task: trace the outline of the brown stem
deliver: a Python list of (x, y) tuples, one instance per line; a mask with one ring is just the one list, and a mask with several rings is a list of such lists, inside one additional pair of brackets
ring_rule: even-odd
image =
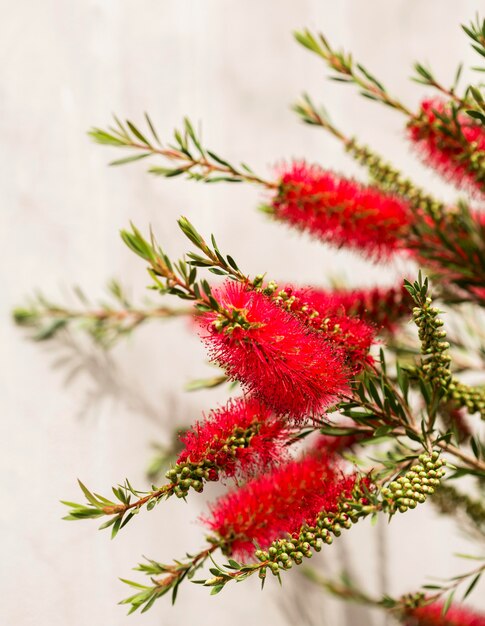
[(133, 319), (134, 323), (139, 323), (147, 319), (156, 318), (162, 318), (188, 315), (194, 312), (189, 308), (180, 308), (158, 307), (151, 310), (135, 309), (111, 310), (94, 310), (82, 311), (68, 310), (57, 308), (46, 309), (45, 316), (63, 318), (72, 320), (77, 319), (89, 319), (101, 321), (108, 320), (123, 321)]
[(265, 180), (255, 175), (240, 172), (228, 165), (226, 166), (210, 162), (207, 158), (203, 157), (196, 159), (189, 157), (184, 153), (180, 151), (171, 149), (157, 148), (152, 146), (129, 141), (126, 146), (160, 155), (172, 161), (183, 161), (188, 162), (186, 167), (187, 171), (193, 167), (198, 166), (204, 169), (209, 173), (214, 172), (218, 172), (236, 177), (247, 182), (262, 185), (268, 188), (273, 189), (278, 187), (278, 183)]
[(173, 571), (167, 575), (157, 579), (152, 579), (156, 586), (161, 587), (171, 586), (176, 579), (186, 575), (190, 569), (197, 567), (200, 563), (204, 561), (219, 547), (217, 543), (196, 554), (189, 563), (183, 564), (178, 564), (173, 566)]
[(485, 473), (485, 462), (470, 456), (457, 447), (451, 444), (441, 441), (436, 443), (439, 447), (456, 457), (459, 458), (467, 464), (484, 473)]
[(436, 593), (430, 596), (427, 596), (426, 599), (427, 603), (438, 599), (446, 593), (456, 589), (463, 581), (475, 575), (482, 573), (485, 569), (485, 563), (478, 567), (458, 577), (455, 577), (454, 581), (446, 587), (443, 588)]
[(123, 514), (127, 511), (134, 508), (141, 508), (145, 504), (151, 500), (172, 491), (175, 485), (171, 483), (166, 485), (155, 491), (151, 492), (142, 498), (136, 501), (129, 504), (124, 504), (112, 506), (107, 506), (102, 509), (105, 514), (108, 515), (118, 514), (122, 513)]

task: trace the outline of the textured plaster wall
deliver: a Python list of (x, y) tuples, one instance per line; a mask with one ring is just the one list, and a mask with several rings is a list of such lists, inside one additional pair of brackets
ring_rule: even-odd
[[(75, 283), (96, 297), (109, 277), (116, 276), (141, 299), (147, 279), (143, 265), (121, 243), (117, 232), (132, 220), (143, 229), (150, 224), (171, 255), (182, 253), (185, 243), (175, 227), (175, 218), (184, 213), (205, 233), (213, 232), (249, 273), (264, 271), (279, 279), (320, 282), (331, 273), (358, 285), (390, 280), (405, 269), (397, 263), (384, 271), (343, 252), (337, 253), (271, 224), (253, 210), (262, 197), (258, 189), (242, 186), (206, 186), (148, 177), (142, 164), (111, 170), (104, 165), (114, 154), (89, 142), (85, 131), (92, 125), (107, 125), (112, 111), (139, 122), (146, 109), (165, 138), (186, 114), (202, 124), (206, 143), (230, 159), (247, 161), (264, 174), (280, 159), (305, 156), (347, 173), (359, 173), (334, 141), (321, 131), (301, 126), (288, 108), (303, 89), (323, 100), (338, 124), (392, 156), (393, 160), (446, 198), (451, 192), (415, 161), (402, 142), (402, 118), (357, 96), (352, 88), (324, 81), (325, 67), (292, 41), (291, 30), (305, 26), (322, 30), (337, 44), (353, 50), (359, 59), (378, 74), (393, 92), (415, 106), (420, 89), (407, 80), (413, 60), (429, 61), (443, 80), (451, 82), (458, 60), (473, 61), (458, 23), (470, 20), (482, 2), (442, 0), (340, 0), (225, 0), (58, 0), (1, 2), (0, 43), (0, 315), (0, 623), (9, 626), (70, 626), (133, 624), (183, 626), (301, 623), (327, 626), (383, 624), (382, 616), (347, 608), (314, 593), (296, 572), (286, 576), (283, 594), (273, 585), (262, 595), (255, 579), (211, 599), (203, 588), (185, 586), (175, 609), (162, 600), (146, 615), (127, 618), (116, 602), (128, 592), (116, 577), (127, 576), (142, 554), (168, 561), (200, 546), (204, 532), (194, 521), (204, 509), (203, 497), (165, 503), (150, 514), (143, 514), (112, 542), (91, 523), (63, 523), (60, 499), (78, 499), (76, 476), (101, 493), (126, 476), (142, 488), (152, 441), (165, 441), (170, 425), (189, 422), (224, 396), (219, 392), (183, 393), (184, 382), (210, 373), (201, 348), (180, 320), (146, 326), (105, 357), (77, 339), (42, 346), (31, 343), (10, 323), (10, 310), (40, 286), (50, 296), (63, 299)], [(406, 592), (427, 575), (446, 575), (463, 566), (451, 554), (468, 548), (449, 523), (436, 518), (429, 506), (386, 526), (362, 524), (317, 559), (326, 571), (351, 566), (360, 580), (377, 593), (385, 583), (390, 593)], [(297, 596), (313, 621), (298, 615)], [(387, 552), (393, 565), (384, 571), (380, 563)], [(206, 490), (214, 498), (218, 489)]]

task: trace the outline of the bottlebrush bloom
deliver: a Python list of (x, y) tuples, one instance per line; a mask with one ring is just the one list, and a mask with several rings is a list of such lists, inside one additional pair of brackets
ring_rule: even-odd
[(393, 332), (396, 328), (397, 323), (404, 318), (409, 317), (412, 306), (412, 301), (407, 290), (403, 286), (386, 288), (375, 287), (367, 289), (350, 289), (326, 290), (311, 288), (296, 291), (299, 297), (306, 298), (311, 302), (312, 307), (321, 312), (326, 311), (334, 315), (343, 314), (360, 319), (372, 325), (376, 328)]
[(335, 436), (329, 435), (319, 435), (312, 448), (312, 454), (327, 456), (330, 460), (335, 459), (339, 459), (342, 452), (349, 450), (362, 439), (362, 435), (356, 434), (352, 434), (350, 435)]
[(404, 617), (404, 622), (405, 626), (485, 626), (485, 615), (477, 613), (465, 607), (457, 605), (452, 605), (443, 617), (443, 602), (439, 601), (420, 607), (408, 609)]
[(252, 555), (256, 544), (263, 549), (267, 547), (276, 539), (288, 534), (296, 534), (304, 524), (312, 525), (315, 521), (318, 513), (324, 510), (328, 513), (336, 511), (341, 497), (350, 497), (356, 481), (355, 475), (344, 476), (335, 464), (330, 463), (327, 457), (310, 455), (300, 460), (292, 460), (270, 473), (262, 475), (219, 499), (211, 509), (211, 517), (204, 520), (207, 526), (223, 541), (225, 551), (242, 558)]
[(232, 476), (240, 472), (245, 474), (260, 471), (286, 456), (286, 442), (291, 432), (280, 418), (276, 417), (270, 409), (254, 398), (239, 398), (229, 401), (224, 407), (211, 411), (202, 422), (198, 422), (180, 438), (185, 447), (177, 461), (177, 466), (196, 465), (206, 473), (208, 480), (217, 480), (219, 475)]
[(408, 135), (411, 141), (415, 143), (421, 154), (425, 163), (431, 165), (443, 176), (458, 187), (463, 187), (484, 193), (485, 189), (485, 170), (483, 166), (483, 160), (485, 149), (485, 131), (482, 125), (477, 124), (467, 115), (461, 112), (454, 116), (450, 103), (435, 98), (424, 100), (421, 104), (419, 113), (411, 119), (408, 125)]
[(222, 367), (230, 378), (240, 381), (245, 389), (263, 401), (277, 413), (297, 419), (320, 414), (342, 394), (347, 391), (350, 373), (341, 356), (321, 335), (309, 328), (262, 293), (248, 290), (241, 284), (229, 282), (213, 292), (214, 297), (230, 318), (212, 311), (203, 315), (198, 319), (202, 329), (202, 338), (208, 347), (211, 358)]
[(375, 327), (355, 316), (349, 316), (340, 302), (334, 300), (330, 293), (309, 288), (293, 288), (288, 286), (279, 292), (276, 301), (281, 300), (284, 306), (308, 325), (316, 330), (344, 355), (353, 372), (359, 371), (365, 363), (370, 361), (369, 350), (375, 339), (376, 331)]
[(271, 209), (275, 217), (311, 234), (315, 237), (339, 247), (347, 247), (362, 251), (368, 256), (374, 258), (386, 257), (401, 247), (401, 239), (408, 230), (412, 217), (409, 207), (403, 200), (379, 190), (342, 177), (323, 169), (317, 165), (310, 165), (301, 160), (283, 168), (280, 180), (279, 190), (271, 203)]

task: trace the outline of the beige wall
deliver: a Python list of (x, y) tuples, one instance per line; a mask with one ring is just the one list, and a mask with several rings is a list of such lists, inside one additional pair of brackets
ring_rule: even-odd
[[(291, 30), (304, 26), (322, 30), (336, 43), (351, 50), (394, 91), (413, 106), (419, 100), (420, 88), (407, 80), (413, 60), (429, 61), (444, 81), (451, 81), (458, 59), (473, 61), (458, 23), (470, 20), (481, 6), (478, 1), (426, 0), (361, 1), (299, 0), (141, 0), (27, 1), (15, 3), (2, 0), (0, 31), (0, 180), (1, 184), (0, 467), (2, 503), (0, 510), (0, 623), (10, 626), (71, 626), (128, 624), (198, 626), (288, 623), (276, 605), (284, 600), (287, 614), (299, 594), (313, 607), (314, 623), (327, 626), (381, 624), (382, 616), (352, 615), (324, 597), (306, 599), (308, 591), (296, 573), (286, 575), (283, 593), (273, 585), (262, 595), (252, 579), (211, 599), (203, 588), (186, 585), (175, 608), (160, 600), (147, 615), (127, 618), (116, 602), (128, 593), (116, 577), (127, 576), (142, 554), (166, 561), (199, 547), (204, 533), (194, 521), (204, 508), (203, 498), (169, 502), (131, 523), (114, 542), (96, 530), (96, 522), (66, 524), (58, 499), (78, 499), (76, 476), (102, 493), (126, 476), (142, 488), (150, 441), (164, 439), (169, 424), (189, 421), (216, 402), (221, 393), (184, 394), (183, 383), (208, 372), (202, 349), (179, 321), (142, 328), (132, 339), (116, 347), (105, 361), (87, 345), (33, 345), (10, 323), (9, 311), (39, 286), (49, 295), (62, 297), (74, 283), (97, 296), (110, 276), (117, 276), (141, 298), (148, 280), (141, 263), (119, 242), (118, 230), (133, 220), (143, 229), (150, 224), (173, 256), (186, 245), (175, 226), (175, 217), (186, 213), (204, 233), (215, 232), (220, 243), (250, 273), (266, 271), (275, 278), (318, 282), (331, 272), (358, 284), (369, 284), (403, 270), (398, 265), (384, 271), (343, 252), (335, 253), (268, 222), (253, 209), (261, 197), (259, 190), (238, 186), (205, 186), (177, 180), (165, 181), (147, 176), (141, 164), (113, 170), (104, 166), (113, 153), (92, 144), (85, 135), (90, 125), (106, 125), (112, 112), (138, 120), (147, 109), (165, 138), (186, 114), (203, 123), (205, 142), (227, 158), (247, 161), (264, 174), (279, 159), (304, 156), (347, 173), (358, 173), (334, 141), (319, 131), (300, 125), (288, 106), (304, 89), (325, 102), (337, 123), (375, 146), (448, 198), (450, 192), (417, 164), (404, 146), (400, 116), (356, 96), (352, 88), (324, 81), (325, 68), (292, 41)], [(316, 559), (334, 572), (347, 559), (370, 590), (380, 589), (379, 549), (393, 556), (387, 572), (390, 593), (412, 590), (428, 574), (445, 576), (465, 567), (451, 553), (469, 549), (447, 522), (436, 519), (428, 506), (377, 530), (365, 523)]]

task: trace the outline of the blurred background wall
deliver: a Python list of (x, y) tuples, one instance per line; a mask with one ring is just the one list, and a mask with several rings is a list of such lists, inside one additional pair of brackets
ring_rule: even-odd
[[(264, 197), (258, 189), (244, 186), (208, 185), (150, 177), (142, 164), (108, 169), (105, 163), (119, 154), (91, 143), (85, 133), (91, 125), (106, 126), (112, 112), (137, 122), (147, 110), (164, 139), (186, 114), (202, 126), (205, 143), (230, 160), (243, 160), (268, 177), (277, 161), (302, 156), (351, 175), (360, 172), (325, 132), (302, 126), (288, 107), (303, 90), (325, 103), (337, 125), (367, 141), (444, 198), (452, 199), (451, 191), (418, 164), (403, 142), (403, 118), (358, 96), (353, 88), (328, 82), (323, 64), (292, 41), (292, 30), (303, 27), (322, 30), (335, 44), (350, 50), (398, 96), (414, 107), (423, 91), (408, 79), (413, 60), (428, 61), (446, 84), (452, 81), (458, 61), (475, 62), (459, 24), (471, 20), (483, 3), (446, 0), (339, 0), (224, 0), (50, 0), (13, 3), (1, 0), (0, 40), (1, 321), (0, 330), (0, 474), (2, 505), (0, 509), (0, 623), (10, 626), (116, 625), (212, 626), (218, 624), (306, 624), (331, 626), (384, 624), (383, 616), (344, 607), (319, 594), (295, 572), (285, 575), (283, 593), (272, 584), (262, 595), (254, 579), (212, 598), (203, 587), (184, 585), (176, 607), (161, 599), (147, 615), (129, 617), (115, 604), (129, 592), (116, 577), (134, 577), (130, 570), (144, 554), (165, 562), (201, 546), (204, 530), (195, 520), (205, 510), (204, 497), (164, 503), (151, 513), (144, 513), (112, 542), (91, 523), (63, 523), (60, 499), (78, 500), (77, 476), (101, 494), (127, 476), (142, 489), (152, 441), (166, 442), (173, 426), (190, 422), (225, 396), (221, 391), (186, 394), (182, 387), (190, 379), (211, 374), (203, 350), (182, 321), (149, 324), (105, 355), (77, 337), (43, 345), (31, 343), (10, 321), (10, 311), (38, 288), (52, 298), (69, 301), (70, 287), (77, 284), (93, 297), (100, 296), (108, 279), (117, 276), (135, 297), (143, 299), (148, 279), (143, 265), (121, 242), (117, 232), (132, 220), (143, 230), (151, 224), (160, 241), (174, 257), (187, 247), (174, 222), (184, 213), (206, 234), (214, 231), (222, 248), (231, 253), (248, 273), (266, 272), (277, 279), (324, 284), (330, 274), (357, 285), (391, 282), (405, 266), (375, 267), (346, 252), (335, 252), (270, 223), (254, 209)], [(384, 521), (374, 530), (365, 522), (314, 560), (328, 573), (349, 567), (369, 591), (400, 594), (414, 589), (428, 575), (446, 576), (467, 567), (451, 555), (469, 548), (450, 523), (437, 518), (429, 505), (386, 526)], [(299, 613), (304, 605), (311, 619)], [(383, 568), (384, 554), (392, 560)], [(207, 488), (209, 499), (218, 492)]]

